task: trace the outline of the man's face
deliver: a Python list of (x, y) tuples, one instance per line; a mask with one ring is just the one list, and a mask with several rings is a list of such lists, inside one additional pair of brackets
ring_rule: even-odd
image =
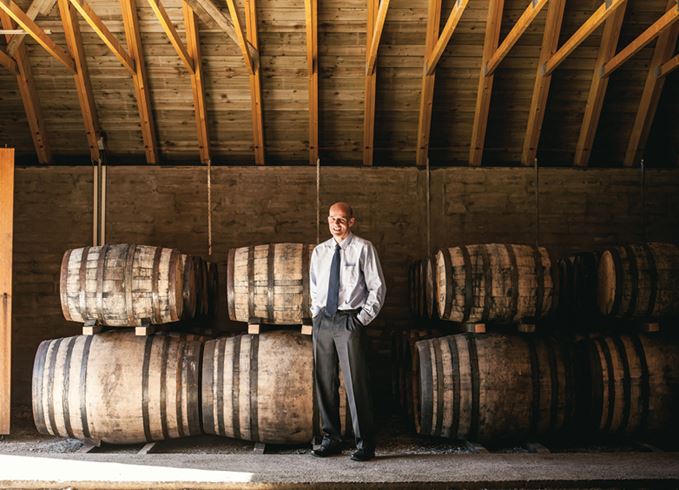
[(349, 218), (349, 212), (347, 208), (343, 206), (333, 205), (330, 209), (328, 218), (329, 230), (334, 238), (339, 241), (344, 240), (349, 235), (351, 227), (354, 225), (355, 221), (354, 217)]

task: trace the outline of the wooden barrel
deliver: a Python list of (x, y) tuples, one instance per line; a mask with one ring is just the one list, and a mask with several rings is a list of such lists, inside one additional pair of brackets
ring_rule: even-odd
[(216, 318), (217, 309), (220, 296), (219, 293), (219, 277), (218, 264), (214, 263), (208, 263), (208, 315), (212, 318)]
[(315, 246), (293, 243), (279, 243), (231, 249), (228, 254), (227, 275), (227, 294), (229, 318), (235, 321), (247, 322), (251, 319), (259, 319), (262, 323), (277, 324), (301, 324), (303, 319), (310, 316), (309, 275), (309, 259)]
[(611, 337), (596, 337), (578, 341), (578, 365), (583, 367), (582, 380), (582, 395), (578, 404), (582, 411), (580, 418), (586, 430), (606, 434), (628, 434), (647, 435), (677, 433), (677, 409), (679, 405), (679, 341), (655, 336), (631, 335), (623, 335)]
[(119, 444), (139, 443), (200, 434), (199, 374), (202, 343), (185, 336), (155, 336), (139, 337), (130, 332), (117, 331), (90, 336), (80, 336), (44, 341), (40, 344), (34, 361), (32, 391), (34, 421), (39, 433)]
[(679, 246), (668, 243), (647, 243), (649, 244), (618, 246), (612, 247), (603, 252), (598, 272), (598, 304), (602, 314), (619, 318), (660, 319), (664, 317), (679, 316)]
[(433, 261), (433, 257), (427, 257), (422, 261), (423, 265), (423, 276), (422, 293), (424, 300), (424, 304), (423, 313), (425, 318), (432, 319), (436, 318), (437, 314), (437, 310), (435, 290), (435, 278)]
[[(243, 335), (227, 338), (222, 338), (206, 342), (203, 360), (202, 383), (202, 414), (203, 426), (206, 433), (266, 443), (294, 444), (310, 442), (314, 434), (321, 434), (320, 421), (314, 390), (313, 375), (314, 368), (311, 338), (297, 332), (278, 330), (256, 335)], [(343, 430), (350, 428), (351, 424), (342, 377), (340, 372), (340, 412)]]
[(439, 250), (436, 254), (435, 267), (436, 298), (439, 318), (459, 322), (513, 322), (521, 320), (534, 321), (550, 314), (557, 303), (555, 293), (555, 267), (549, 253), (545, 248), (526, 245), (500, 244), (484, 244), (480, 245), (468, 245)]
[(415, 421), (418, 433), (432, 436), (483, 441), (524, 438), (556, 432), (568, 426), (573, 418), (575, 405), (575, 388), (571, 348), (565, 343), (558, 344), (554, 339), (541, 339), (534, 336), (506, 336), (495, 334), (460, 334), (416, 342), (414, 352), (419, 382), (414, 393)]
[(202, 318), (208, 316), (209, 302), (209, 288), (208, 263), (200, 257), (194, 256), (193, 258), (196, 269), (196, 287), (197, 291), (196, 298), (196, 316)]
[(173, 249), (148, 246), (121, 244), (79, 248), (66, 251), (61, 264), (60, 289), (62, 310), (66, 320), (81, 322), (93, 319), (106, 326), (137, 326), (144, 319), (149, 319), (154, 325), (179, 321), (183, 312), (183, 272), (180, 252)]
[(189, 320), (194, 318), (196, 314), (197, 297), (196, 296), (196, 276), (195, 265), (193, 257), (183, 254), (181, 256), (183, 275), (183, 307), (182, 320)]
[(417, 263), (415, 262), (410, 265), (408, 271), (409, 302), (411, 314), (418, 318), (419, 314), (417, 303), (417, 286), (416, 275)]
[(596, 300), (597, 294), (597, 288), (598, 268), (600, 256), (600, 252), (580, 252), (557, 260), (559, 284), (559, 307), (558, 312), (564, 316), (591, 319), (598, 316), (598, 309)]

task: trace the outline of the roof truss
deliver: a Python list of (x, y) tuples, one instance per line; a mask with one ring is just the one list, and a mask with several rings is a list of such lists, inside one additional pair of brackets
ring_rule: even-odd
[[(249, 78), (251, 95), (251, 106), (255, 163), (258, 165), (264, 165), (265, 161), (265, 155), (262, 114), (261, 85), (261, 72), (259, 63), (256, 64), (250, 63), (251, 70), (249, 74)], [(255, 0), (245, 0), (245, 10), (247, 41), (258, 50), (257, 22)]]
[[(318, 99), (318, 35), (317, 12), (317, 0), (305, 0), (306, 45), (307, 51), (308, 82), (309, 126), (309, 164), (316, 165), (319, 156)], [(368, 0), (370, 4), (373, 0)]]
[(177, 53), (180, 59), (184, 64), (189, 73), (194, 74), (194, 62), (180, 38), (174, 26), (160, 0), (147, 0), (159, 21), (163, 29)]
[[(47, 15), (55, 5), (56, 0), (33, 0), (26, 12), (26, 16), (32, 20), (37, 18), (38, 14)], [(7, 53), (11, 56), (13, 56), (18, 48), (25, 39), (26, 33), (18, 33), (11, 36), (7, 44)]]
[(4, 66), (11, 73), (15, 75), (18, 74), (18, 69), (15, 60), (6, 52), (2, 49), (0, 49), (0, 65)]

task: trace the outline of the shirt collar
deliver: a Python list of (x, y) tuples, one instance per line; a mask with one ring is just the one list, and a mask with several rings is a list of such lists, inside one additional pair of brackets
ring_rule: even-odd
[[(341, 249), (344, 250), (349, 246), (353, 239), (353, 233), (349, 232), (349, 235), (339, 244)], [(329, 244), (331, 248), (334, 248), (337, 243), (334, 237), (329, 240)]]

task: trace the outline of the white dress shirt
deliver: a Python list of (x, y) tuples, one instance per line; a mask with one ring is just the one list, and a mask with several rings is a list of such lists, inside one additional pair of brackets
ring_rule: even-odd
[[(383, 306), (386, 293), (386, 287), (380, 263), (375, 248), (371, 242), (350, 233), (340, 244), (340, 282), (339, 287), (338, 310), (349, 310), (360, 309), (357, 318), (364, 326), (373, 321)], [(314, 247), (310, 263), (310, 279), (311, 312), (314, 317), (326, 306), (330, 272), (333, 257), (337, 243), (336, 239), (332, 238)]]

